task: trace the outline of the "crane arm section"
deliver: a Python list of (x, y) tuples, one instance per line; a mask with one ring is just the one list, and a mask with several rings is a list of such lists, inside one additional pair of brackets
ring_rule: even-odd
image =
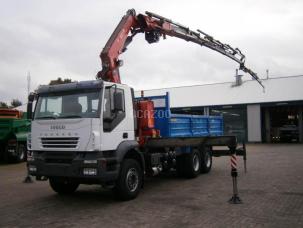
[(154, 43), (159, 41), (161, 36), (165, 39), (168, 36), (175, 37), (203, 46), (220, 53), (225, 56), (239, 63), (239, 69), (249, 74), (263, 87), (264, 87), (261, 81), (255, 72), (245, 66), (245, 55), (237, 48), (232, 48), (230, 45), (222, 43), (218, 40), (200, 30), (194, 31), (190, 30), (189, 28), (171, 20), (147, 11), (145, 15), (141, 14), (136, 15), (135, 11), (133, 9), (127, 11), (126, 15), (123, 17), (108, 41), (100, 55), (102, 63), (102, 70), (98, 73), (97, 78), (112, 82), (121, 83), (119, 72), (119, 68), (122, 64), (122, 61), (118, 59), (119, 55), (123, 53), (128, 45), (136, 34), (141, 33), (145, 33), (145, 38), (148, 43)]

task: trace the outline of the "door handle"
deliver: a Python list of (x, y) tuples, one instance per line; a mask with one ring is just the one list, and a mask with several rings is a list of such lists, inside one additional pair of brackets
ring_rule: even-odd
[(123, 138), (128, 138), (128, 133), (126, 132), (123, 133)]

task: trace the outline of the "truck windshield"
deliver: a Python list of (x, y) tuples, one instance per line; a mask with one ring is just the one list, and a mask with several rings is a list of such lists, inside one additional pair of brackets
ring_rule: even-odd
[(41, 94), (38, 99), (35, 111), (34, 119), (42, 119), (75, 118), (98, 118), (100, 113), (100, 91), (101, 90), (97, 91), (92, 91), (81, 92), (77, 91), (73, 92), (66, 93), (66, 92), (46, 94)]

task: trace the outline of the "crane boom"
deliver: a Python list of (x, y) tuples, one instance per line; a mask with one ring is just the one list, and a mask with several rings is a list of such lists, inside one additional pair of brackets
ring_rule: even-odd
[(222, 54), (233, 60), (239, 64), (239, 69), (249, 74), (264, 88), (264, 87), (260, 79), (255, 72), (245, 66), (245, 56), (238, 48), (234, 48), (215, 39), (211, 36), (198, 29), (197, 31), (192, 31), (187, 27), (161, 16), (150, 12), (146, 12), (146, 15), (140, 14), (136, 15), (135, 10), (133, 9), (127, 11), (126, 15), (123, 17), (103, 49), (100, 55), (102, 63), (102, 70), (97, 74), (97, 78), (100, 78), (106, 81), (121, 83), (119, 72), (119, 68), (122, 64), (122, 61), (118, 57), (126, 50), (127, 46), (131, 43), (132, 39), (137, 33), (145, 33), (145, 38), (148, 43), (154, 43), (159, 41), (161, 36), (165, 39), (167, 36), (176, 37), (206, 47)]

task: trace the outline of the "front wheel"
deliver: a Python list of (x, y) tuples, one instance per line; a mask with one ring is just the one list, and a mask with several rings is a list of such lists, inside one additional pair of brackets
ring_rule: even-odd
[(50, 178), (49, 181), (49, 183), (52, 189), (59, 194), (65, 195), (66, 194), (70, 194), (76, 191), (79, 185), (80, 184), (69, 180), (63, 180), (55, 178)]
[(113, 190), (114, 190), (115, 195), (122, 200), (130, 200), (136, 198), (140, 191), (140, 189), (142, 185), (143, 172), (140, 165), (136, 160), (132, 159), (127, 159), (122, 162), (122, 166), (120, 172), (119, 177)]

